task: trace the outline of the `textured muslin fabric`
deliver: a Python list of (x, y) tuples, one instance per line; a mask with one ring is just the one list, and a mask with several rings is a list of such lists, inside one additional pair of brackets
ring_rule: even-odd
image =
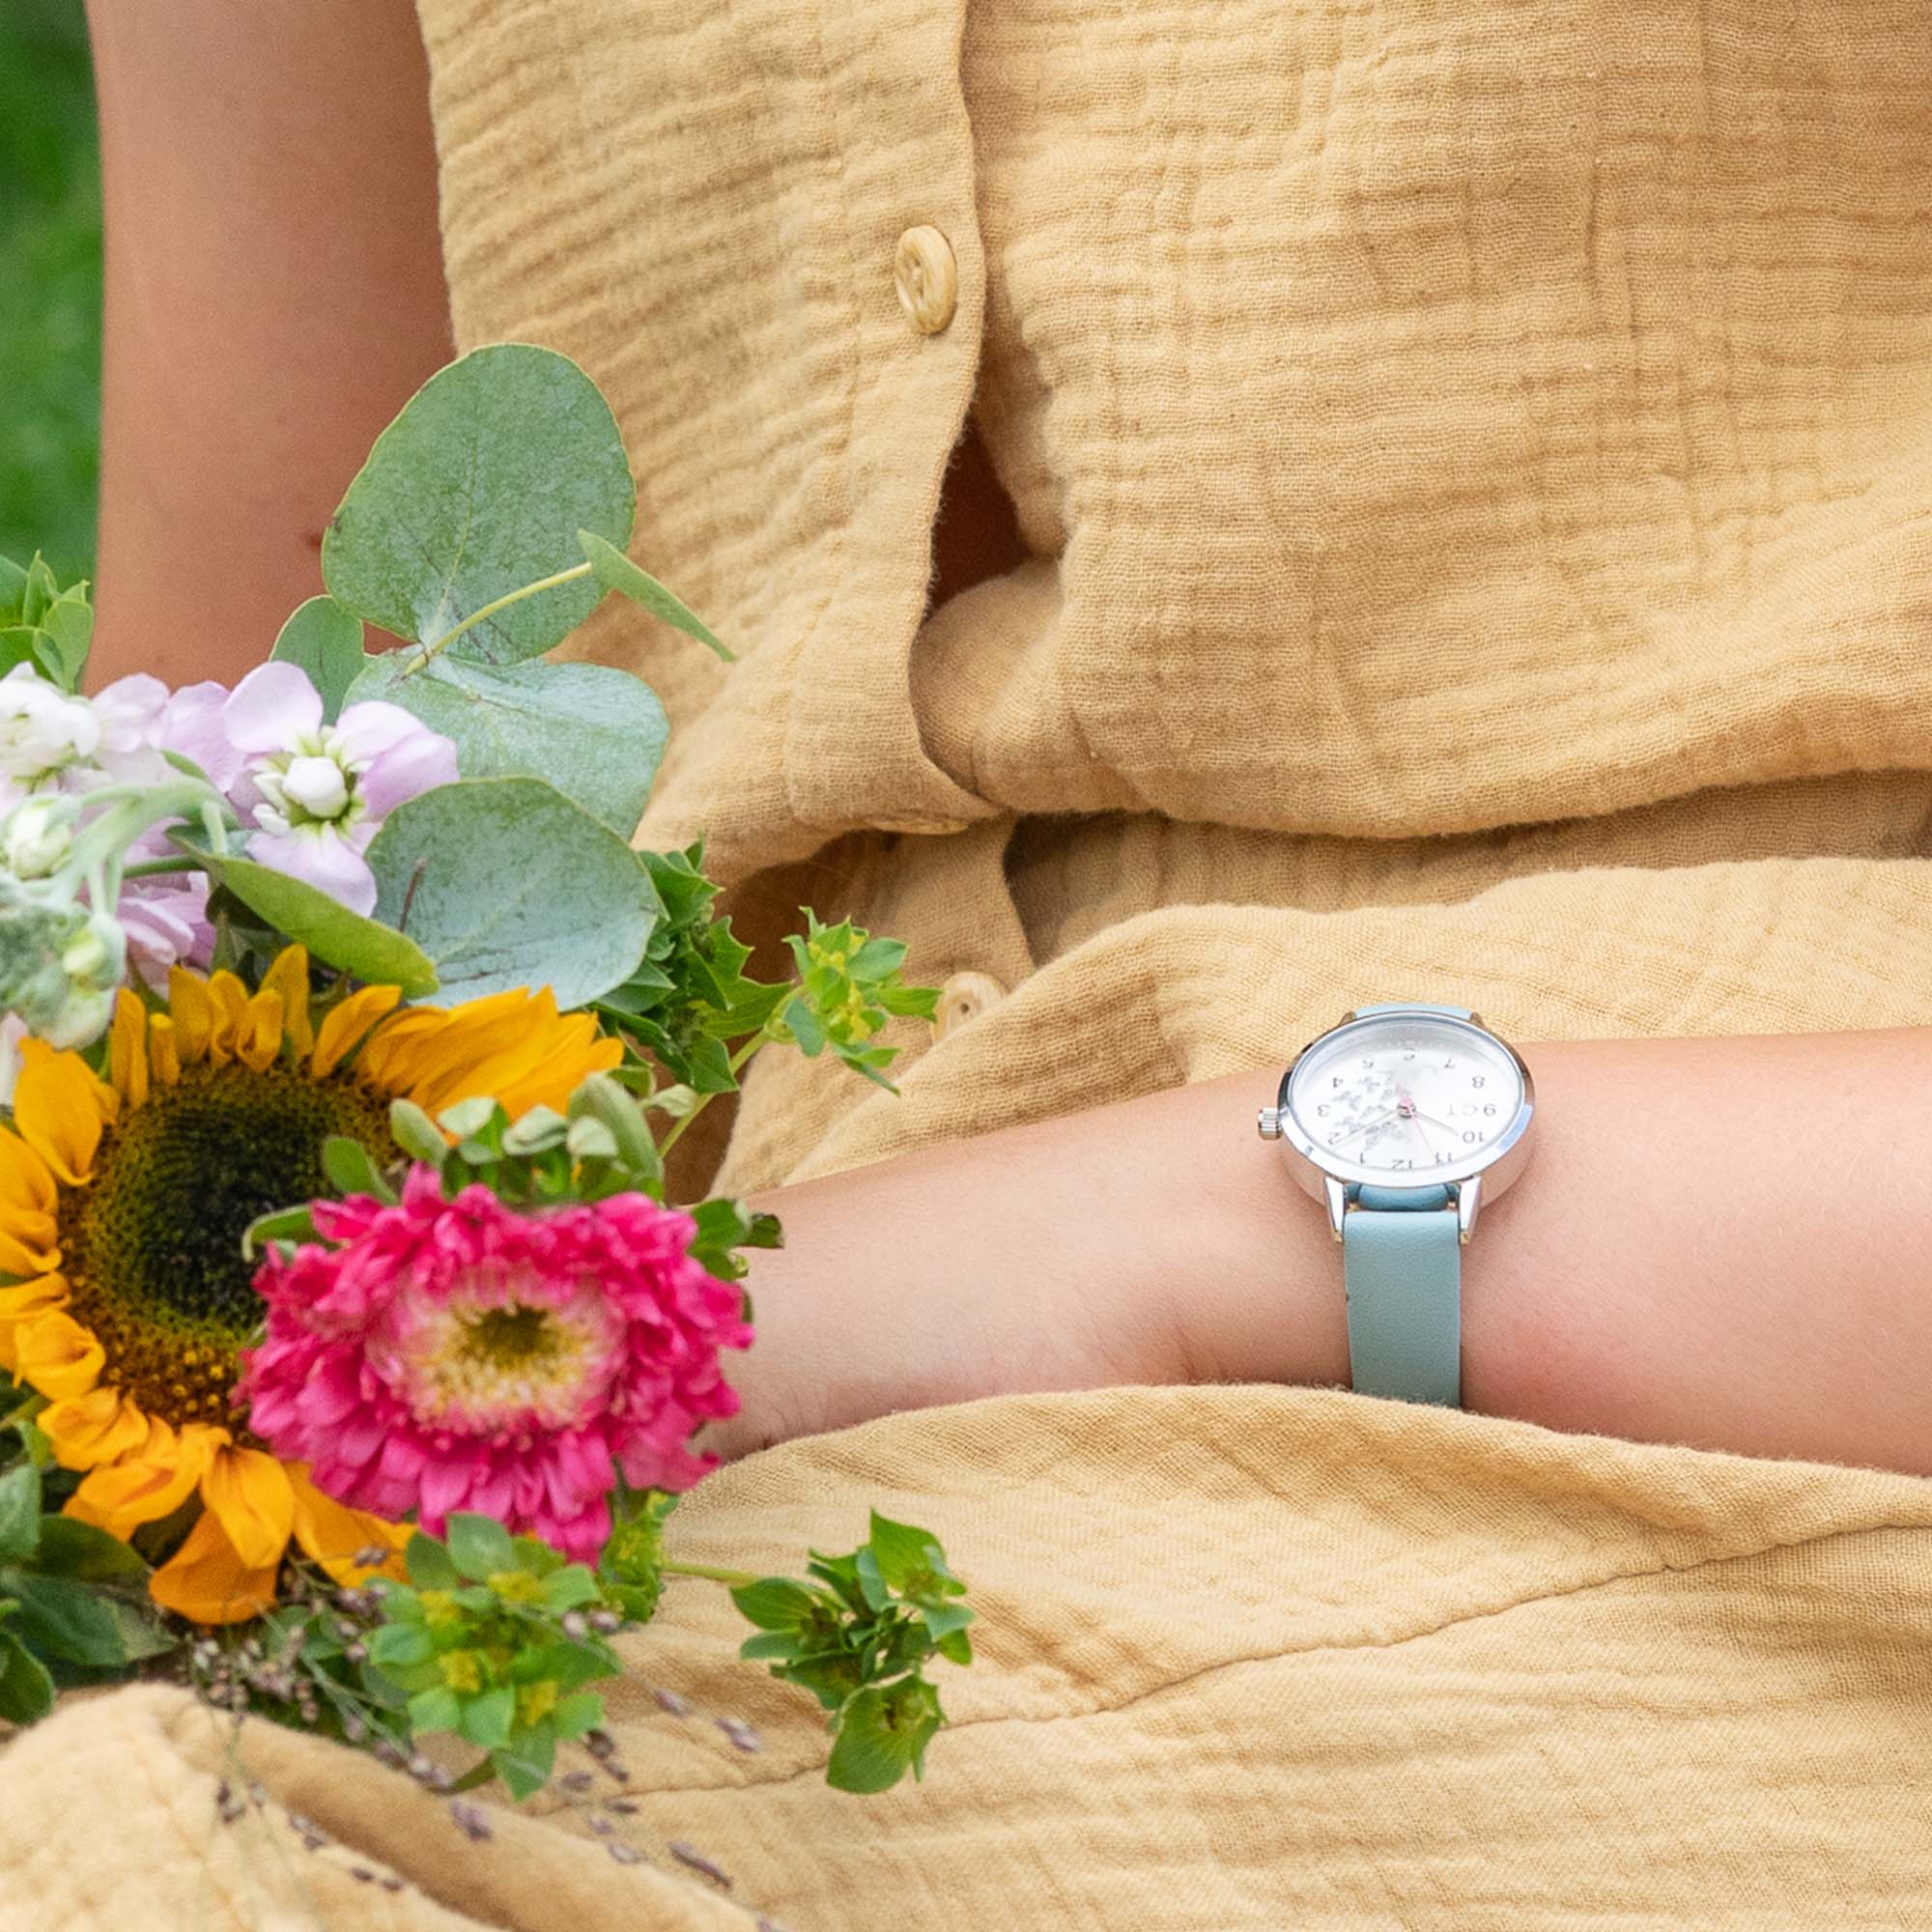
[[(564, 1793), (547, 1795), (472, 1845), (425, 1793), (348, 1750), (252, 1724), (238, 1739), (178, 1690), (123, 1690), (63, 1712), (0, 1757), (0, 1932), (381, 1928), (381, 1932), (738, 1932), (1073, 1926), (1099, 1932), (1802, 1932), (1932, 1924), (1926, 1789), (1932, 1771), (1932, 1484), (1902, 1477), (1642, 1447), (1314, 1390), (1179, 1389), (1003, 1399), (882, 1421), (748, 1460), (702, 1484), (678, 1514), (678, 1553), (696, 1561), (786, 1564), (802, 1546), (843, 1547), (866, 1501), (933, 1527), (983, 1610), (975, 1669), (945, 1674), (951, 1726), (933, 1744), (925, 1783), (865, 1801), (827, 1791), (817, 1708), (733, 1661), (735, 1612), (709, 1586), (679, 1582), (632, 1654), (648, 1682), (691, 1700), (692, 1716), (664, 1713), (642, 1683), (628, 1684), (612, 1719), (639, 1809), (616, 1822), (646, 1863), (619, 1865)], [(262, 1808), (217, 1824), (217, 1780), (258, 1780)], [(690, 1876), (673, 1842), (720, 1866), (731, 1891)], [(735, 1751), (714, 1719), (750, 1720), (764, 1748)]]
[[(650, 679), (675, 729), (640, 840), (706, 839), (746, 928), (770, 934), (807, 901), (896, 933), (948, 995), (940, 1037), (901, 1024), (898, 1098), (797, 1056), (756, 1062), (717, 1181), (748, 1189), (1282, 1057), (1353, 1003), (1403, 996), (1473, 1005), (1514, 1037), (1775, 1032), (1932, 1022), (1932, 43), (1909, 0), (1775, 7), (1739, 0), (419, 0), (433, 71), (446, 256), (459, 340), (536, 339), (577, 355), (611, 396), (640, 480), (639, 554), (739, 651), (728, 668), (613, 602), (573, 646)], [(637, 1655), (700, 1714), (673, 1719), (637, 1689), (618, 1715), (646, 1866), (619, 1866), (554, 1797), (475, 1847), (405, 1781), (331, 1747), (250, 1728), (238, 1747), (264, 1787), (244, 1842), (215, 1822), (227, 1744), (178, 1692), (129, 1691), (77, 1703), (0, 1759), (0, 1931), (249, 1925), (563, 1927), (1094, 1928), (1261, 1932), (1766, 1932), (1932, 1922), (1932, 1483), (1599, 1440), (1312, 1390), (1123, 1390), (912, 1413), (759, 1455), (703, 1484), (675, 1520), (683, 1554), (753, 1565), (851, 1541), (868, 1502), (941, 1533), (986, 1612), (924, 1785), (863, 1804), (825, 1790), (816, 1712), (733, 1662), (729, 1611), (680, 1584)], [(1013, 510), (1023, 560), (933, 604), (933, 531), (968, 412)], [(906, 231), (936, 230), (957, 274), (950, 320), (895, 285)], [(749, 1717), (767, 1748), (736, 1753), (704, 1713)], [(733, 1875), (724, 1894), (665, 1850), (674, 1837)], [(286, 1806), (336, 1841), (305, 1851)]]

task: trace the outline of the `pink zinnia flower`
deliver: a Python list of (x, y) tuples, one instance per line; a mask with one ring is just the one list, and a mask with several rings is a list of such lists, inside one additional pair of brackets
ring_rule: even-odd
[(269, 1308), (265, 1342), (243, 1359), (250, 1429), (282, 1458), (309, 1462), (313, 1482), (342, 1502), (394, 1520), (413, 1512), (424, 1530), (440, 1535), (451, 1511), (475, 1511), (546, 1540), (574, 1558), (593, 1561), (611, 1532), (608, 1497), (619, 1469), (632, 1488), (687, 1489), (715, 1463), (686, 1446), (702, 1420), (735, 1414), (739, 1398), (722, 1378), (719, 1350), (750, 1345), (741, 1292), (690, 1258), (695, 1221), (639, 1194), (526, 1211), (506, 1205), (480, 1183), (446, 1201), (435, 1171), (415, 1165), (393, 1208), (362, 1196), (313, 1207), (314, 1226), (335, 1248), (304, 1243), (286, 1263), (270, 1255), (255, 1279)]

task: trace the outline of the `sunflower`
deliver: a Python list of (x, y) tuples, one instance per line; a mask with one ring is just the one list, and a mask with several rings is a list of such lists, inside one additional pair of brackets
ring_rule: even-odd
[(449, 1009), (400, 1005), (396, 986), (364, 986), (312, 1018), (307, 954), (298, 946), (281, 952), (252, 996), (235, 974), (172, 971), (164, 1012), (122, 990), (110, 1031), (104, 1082), (78, 1054), (24, 1041), (12, 1128), (0, 1131), (0, 1366), (48, 1400), (37, 1419), (63, 1466), (85, 1474), (67, 1511), (126, 1540), (144, 1523), (187, 1533), (150, 1583), (156, 1602), (201, 1623), (242, 1621), (272, 1604), (276, 1572), (292, 1538), (340, 1583), (362, 1579), (355, 1555), (399, 1548), (407, 1531), (332, 1500), (311, 1483), (305, 1463), (278, 1460), (252, 1439), (232, 1404), (240, 1350), (253, 1338), (265, 1312), (241, 1244), (244, 1228), (261, 1213), (327, 1193), (320, 1154), (329, 1135), (351, 1135), (383, 1160), (392, 1155), (388, 1103), (405, 1095), (434, 1114), (466, 1096), (494, 1095), (513, 1116), (538, 1103), (560, 1107), (585, 1074), (611, 1067), (622, 1051), (584, 1014), (559, 1015), (551, 993), (507, 992)]

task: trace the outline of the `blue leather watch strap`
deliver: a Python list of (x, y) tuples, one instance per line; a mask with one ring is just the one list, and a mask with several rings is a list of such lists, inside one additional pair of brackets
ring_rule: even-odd
[(1352, 1386), (1361, 1392), (1409, 1401), (1460, 1406), (1461, 1245), (1458, 1210), (1446, 1186), (1387, 1190), (1364, 1185), (1350, 1189), (1350, 1202), (1343, 1220), (1344, 1267)]

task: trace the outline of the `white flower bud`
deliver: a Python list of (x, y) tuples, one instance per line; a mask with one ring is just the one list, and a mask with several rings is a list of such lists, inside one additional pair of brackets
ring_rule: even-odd
[(66, 695), (24, 663), (0, 679), (0, 776), (33, 783), (73, 764), (90, 760), (101, 742), (101, 727), (88, 699)]
[(30, 799), (17, 808), (6, 820), (5, 856), (8, 868), (21, 879), (44, 878), (65, 861), (72, 845), (71, 810), (48, 800)]
[(322, 755), (298, 755), (291, 760), (281, 778), (281, 790), (286, 800), (316, 819), (327, 821), (338, 817), (349, 804), (350, 792), (347, 775), (335, 758)]

